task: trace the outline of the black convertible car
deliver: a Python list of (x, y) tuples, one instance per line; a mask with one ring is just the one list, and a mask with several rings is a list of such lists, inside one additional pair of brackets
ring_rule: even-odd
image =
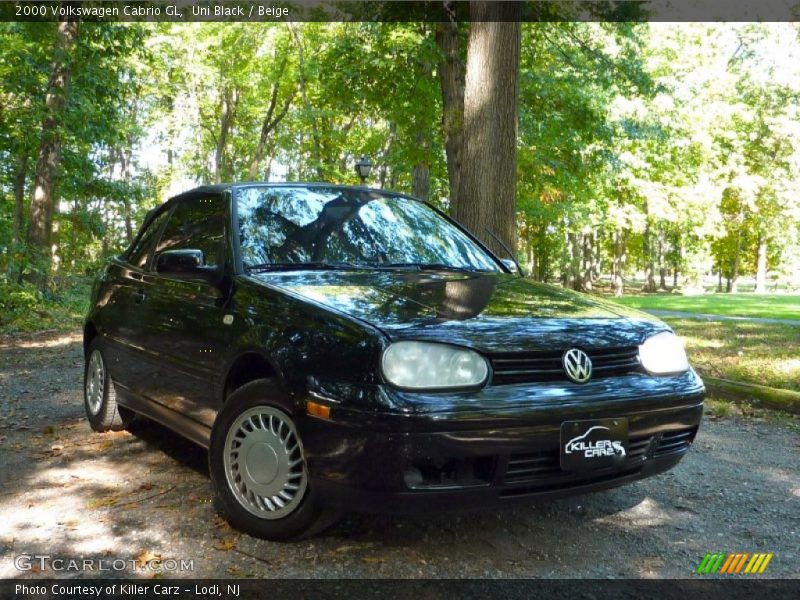
[(450, 218), (419, 200), (381, 190), (323, 184), (244, 184), (205, 186), (177, 196), (149, 214), (130, 249), (109, 263), (95, 283), (85, 329), (85, 409), (96, 431), (123, 428), (137, 412), (208, 448), (211, 477), (221, 509), (235, 526), (261, 537), (282, 540), (313, 532), (329, 509), (407, 512), (496, 506), (518, 501), (605, 489), (673, 468), (692, 444), (701, 418), (704, 386), (688, 363), (682, 344), (665, 324), (640, 312), (523, 278)]

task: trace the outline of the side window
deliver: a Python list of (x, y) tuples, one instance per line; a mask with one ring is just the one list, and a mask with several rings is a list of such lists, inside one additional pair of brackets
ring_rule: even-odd
[(226, 212), (224, 199), (218, 196), (196, 199), (181, 201), (173, 211), (157, 246), (156, 253), (174, 249), (198, 249), (203, 251), (206, 266), (217, 266), (224, 262)]
[(170, 210), (164, 210), (153, 220), (150, 223), (140, 236), (131, 250), (128, 256), (128, 262), (133, 265), (140, 268), (145, 268), (152, 253), (152, 248), (155, 237), (160, 230)]

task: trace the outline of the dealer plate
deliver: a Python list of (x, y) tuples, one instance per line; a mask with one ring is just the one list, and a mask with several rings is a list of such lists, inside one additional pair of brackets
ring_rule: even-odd
[(574, 472), (587, 472), (621, 465), (626, 460), (628, 449), (628, 421), (625, 417), (624, 418), (607, 419), (568, 421), (562, 423), (560, 433), (560, 465), (563, 470)]

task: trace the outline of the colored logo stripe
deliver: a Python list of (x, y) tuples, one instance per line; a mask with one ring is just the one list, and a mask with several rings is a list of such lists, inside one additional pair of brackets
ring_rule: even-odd
[(696, 572), (702, 574), (711, 574), (716, 573), (726, 556), (724, 553), (707, 553), (698, 567)]
[(774, 555), (773, 553), (727, 553), (706, 553), (696, 570), (697, 574), (758, 574), (763, 573)]
[(754, 554), (744, 571), (746, 573), (763, 573), (774, 554), (770, 553), (768, 554)]

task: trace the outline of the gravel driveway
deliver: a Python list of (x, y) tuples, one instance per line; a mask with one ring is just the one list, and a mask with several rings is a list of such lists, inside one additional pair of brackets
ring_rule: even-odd
[(704, 421), (691, 453), (671, 472), (615, 490), (542, 504), (488, 512), (411, 519), (350, 515), (316, 538), (292, 544), (267, 543), (233, 531), (214, 513), (204, 451), (151, 423), (137, 424), (131, 433), (93, 434), (83, 417), (81, 388), (82, 366), (80, 335), (46, 334), (0, 339), (0, 577), (92, 577), (97, 572), (54, 569), (52, 563), (19, 572), (14, 557), (45, 554), (54, 558), (94, 560), (104, 576), (153, 577), (153, 572), (133, 562), (171, 559), (192, 561), (193, 570), (176, 571), (166, 576), (201, 577), (559, 577), (690, 577), (705, 552), (773, 552), (774, 556), (764, 576), (800, 578), (800, 435), (797, 421), (770, 415)]

